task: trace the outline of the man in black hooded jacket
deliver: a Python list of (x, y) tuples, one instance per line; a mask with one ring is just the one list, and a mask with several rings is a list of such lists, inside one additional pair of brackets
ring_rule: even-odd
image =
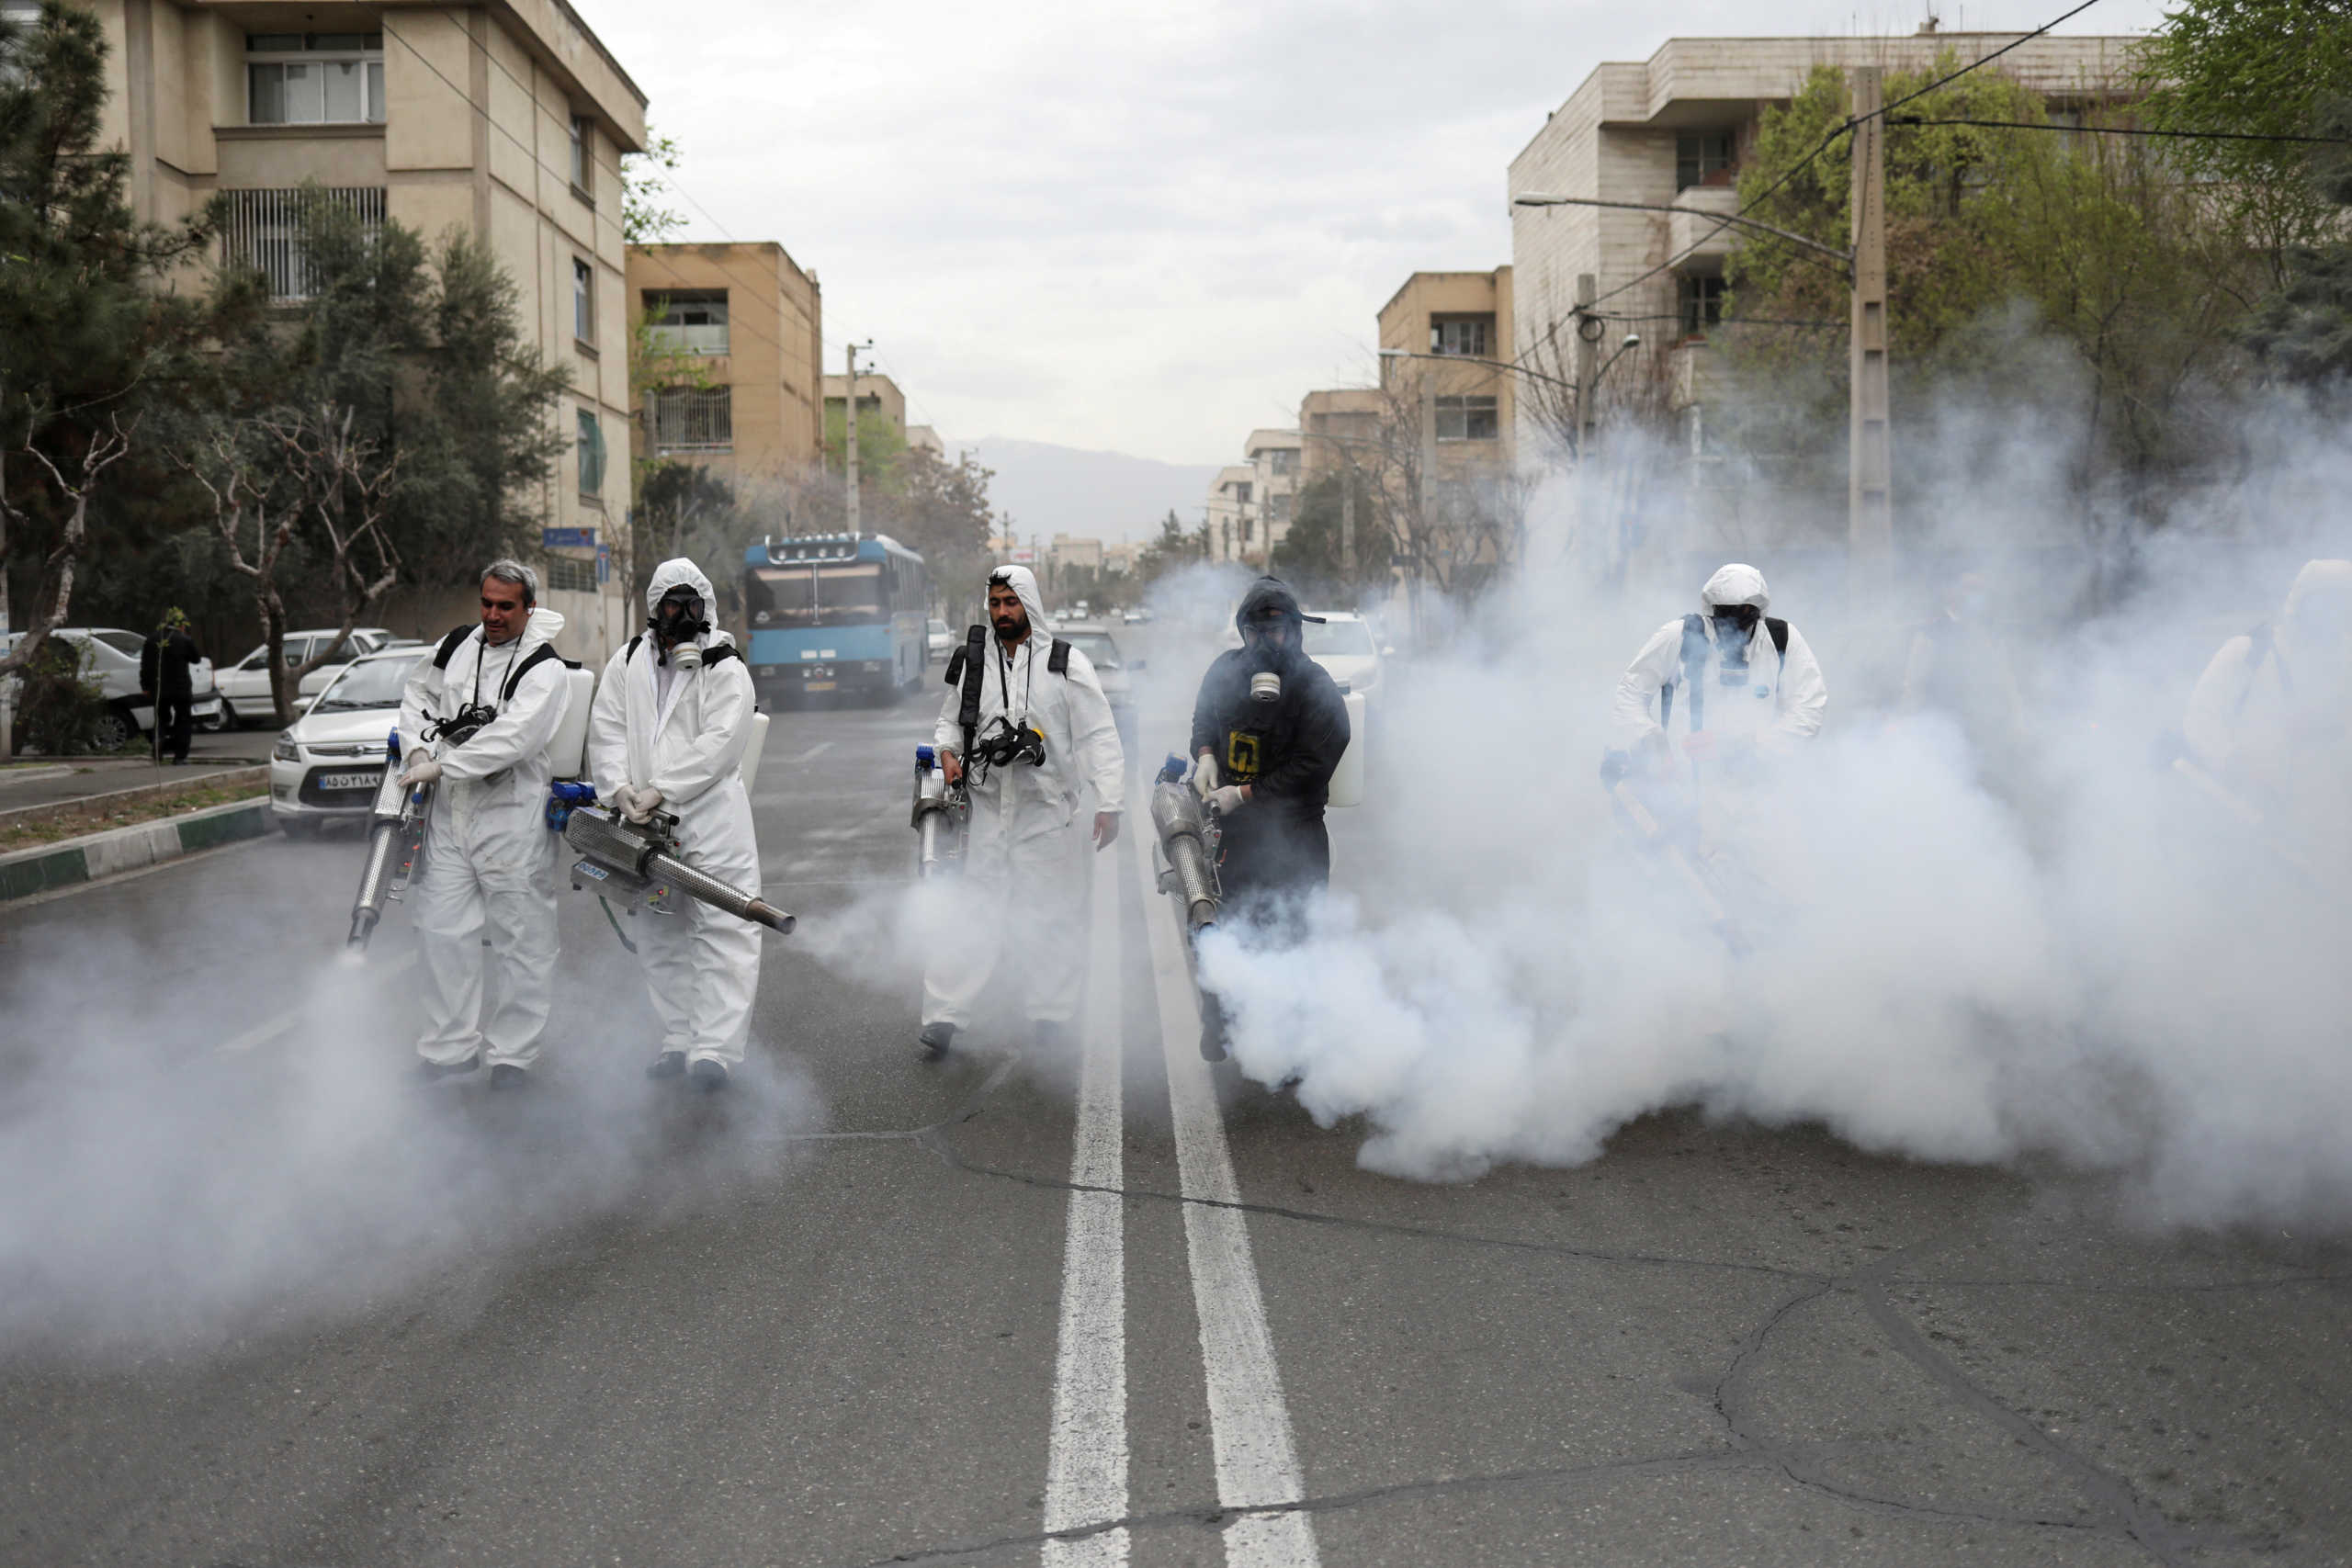
[(1329, 883), (1330, 852), (1324, 819), (1329, 781), (1349, 743), (1351, 729), (1345, 701), (1334, 680), (1303, 652), (1302, 614), (1295, 595), (1280, 580), (1265, 576), (1251, 586), (1236, 616), (1244, 646), (1222, 654), (1206, 671), (1196, 702), (1191, 738), (1195, 788), (1221, 813), (1224, 833), (1219, 872), (1227, 919), (1292, 941), (1301, 934), (1306, 899)]

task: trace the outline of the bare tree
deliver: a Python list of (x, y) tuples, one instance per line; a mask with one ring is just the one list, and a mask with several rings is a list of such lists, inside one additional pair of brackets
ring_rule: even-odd
[[(290, 723), (301, 679), (328, 660), (345, 644), (359, 617), (399, 581), (401, 559), (385, 526), (398, 482), (398, 457), (354, 433), (355, 409), (322, 405), (315, 409), (281, 409), (216, 425), (205, 435), (199, 457), (180, 462), (211, 498), (216, 531), (227, 548), (232, 569), (251, 580), (267, 650), (274, 702), (280, 723)], [(288, 666), (283, 656), (287, 614), (279, 573), (288, 547), (301, 536), (307, 520), (328, 560), (326, 576), (344, 609), (339, 632), (298, 666)]]
[[(0, 677), (20, 671), (37, 656), (51, 632), (62, 622), (70, 607), (77, 568), (88, 540), (88, 508), (99, 474), (130, 453), (138, 421), (127, 426), (111, 414), (104, 430), (95, 434), (84, 449), (72, 478), (51, 456), (28, 441), (23, 449), (40, 462), (68, 505), (61, 537), (43, 563), (51, 584), (46, 605), (36, 611), (30, 625), (16, 649), (0, 657)], [(10, 530), (25, 515), (7, 499), (4, 466), (0, 466), (0, 550)]]

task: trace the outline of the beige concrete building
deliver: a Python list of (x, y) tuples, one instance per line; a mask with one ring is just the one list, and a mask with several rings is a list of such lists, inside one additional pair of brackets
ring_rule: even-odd
[[(902, 389), (886, 374), (861, 371), (857, 378), (858, 404), (862, 413), (880, 413), (901, 435), (908, 434), (907, 400)], [(822, 377), (828, 430), (834, 428), (831, 422), (839, 417), (847, 395), (847, 378), (842, 374), (828, 374)]]
[[(296, 198), (309, 181), (371, 222), (398, 221), (431, 238), (458, 227), (484, 240), (515, 281), (526, 325), (545, 358), (571, 370), (574, 391), (561, 416), (574, 452), (538, 499), (550, 538), (584, 541), (548, 548), (546, 602), (567, 615), (566, 654), (598, 658), (626, 632), (628, 616), (611, 581), (599, 587), (599, 545), (619, 536), (628, 498), (628, 389), (619, 158), (643, 145), (645, 96), (564, 0), (321, 4), (284, 0), (87, 0), (107, 31), (109, 93), (100, 141), (129, 154), (130, 198), (141, 217), (170, 222), (225, 193), (224, 256), (261, 269), (279, 299), (299, 299), (305, 286)], [(404, 629), (447, 629), (451, 605), (408, 596), (387, 612)]]
[(1223, 467), (1213, 479), (1204, 506), (1209, 538), (1209, 559), (1232, 562), (1245, 558), (1251, 546), (1259, 514), (1257, 500), (1257, 471), (1253, 464), (1236, 464)]
[(910, 424), (906, 427), (907, 441), (910, 448), (921, 448), (944, 461), (948, 456), (945, 443), (933, 427), (926, 424)]
[(1421, 272), (1411, 275), (1381, 310), (1377, 317), (1378, 343), (1385, 357), (1383, 387), (1406, 412), (1432, 424), (1441, 481), (1509, 475), (1514, 470), (1518, 376), (1502, 367), (1510, 358), (1515, 332), (1510, 266), (1486, 272)]
[(1253, 471), (1258, 516), (1261, 525), (1244, 544), (1241, 559), (1261, 568), (1288, 532), (1295, 518), (1301, 468), (1302, 440), (1297, 431), (1280, 429), (1253, 430), (1245, 444), (1245, 454)]
[[(1539, 368), (1552, 367), (1570, 333), (1578, 275), (1595, 276), (1609, 355), (1631, 330), (1644, 340), (1609, 376), (1600, 405), (1634, 387), (1659, 400), (1683, 423), (1694, 451), (1704, 449), (1702, 407), (1709, 389), (1706, 330), (1722, 319), (1724, 259), (1738, 238), (1735, 228), (1710, 234), (1719, 218), (1738, 210), (1737, 171), (1754, 148), (1763, 111), (1791, 100), (1816, 65), (1924, 71), (1945, 51), (1972, 61), (2018, 40), (2019, 34), (1948, 33), (1924, 29), (1912, 36), (1668, 39), (1645, 62), (1603, 63), (1577, 87), (1509, 165), (1510, 196), (1554, 195), (1675, 207), (1673, 213), (1583, 208), (1513, 208), (1513, 267), (1519, 297), (1514, 327), (1498, 338), (1510, 357)], [(2124, 96), (2132, 80), (2133, 39), (2117, 36), (2045, 36), (2026, 40), (1989, 67), (2047, 96), (2057, 112)], [(1534, 442), (1533, 421), (1521, 419), (1521, 441)]]
[(1329, 474), (1346, 470), (1351, 460), (1360, 470), (1377, 470), (1390, 403), (1386, 395), (1374, 389), (1338, 389), (1311, 391), (1302, 400), (1298, 430), (1302, 440), (1299, 481), (1301, 491)]
[(641, 456), (697, 461), (732, 479), (776, 476), (817, 460), (823, 447), (821, 293), (817, 279), (775, 242), (634, 245), (628, 251), (628, 289), (651, 367), (680, 370), (675, 385), (647, 387), (632, 436)]

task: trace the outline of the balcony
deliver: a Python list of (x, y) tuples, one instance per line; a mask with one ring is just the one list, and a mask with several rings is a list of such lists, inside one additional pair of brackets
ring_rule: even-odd
[(1724, 257), (1734, 248), (1739, 230), (1726, 226), (1708, 239), (1721, 219), (1739, 212), (1739, 195), (1735, 186), (1699, 185), (1684, 188), (1673, 199), (1673, 205), (1681, 209), (1669, 218), (1668, 252), (1692, 260)]

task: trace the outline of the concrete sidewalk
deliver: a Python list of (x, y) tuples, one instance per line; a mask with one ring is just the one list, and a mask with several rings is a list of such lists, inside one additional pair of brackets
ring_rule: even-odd
[(0, 813), (75, 800), (150, 784), (195, 785), (210, 773), (267, 763), (275, 732), (250, 730), (197, 735), (187, 765), (175, 767), (167, 761), (160, 769), (144, 754), (49, 758), (27, 757), (0, 765)]
[[(268, 795), (264, 795), (0, 855), (0, 908), (9, 901), (142, 867), (267, 833), (273, 825)], [(172, 768), (168, 772), (187, 777), (191, 770)]]

